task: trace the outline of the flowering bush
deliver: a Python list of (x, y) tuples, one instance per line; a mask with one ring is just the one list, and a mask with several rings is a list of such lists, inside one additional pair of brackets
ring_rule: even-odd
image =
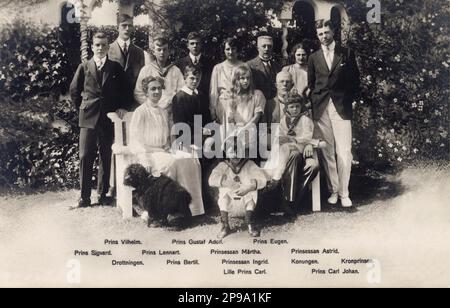
[(2, 47), (0, 50), (0, 95), (3, 97), (9, 97), (16, 101), (46, 93), (49, 94), (66, 83), (70, 73), (66, 69), (68, 65), (66, 48), (59, 40), (59, 28), (37, 27), (33, 24), (18, 20), (16, 21), (3, 27), (0, 32), (0, 43)]
[[(0, 160), (0, 169), (2, 176), (0, 181), (9, 184), (13, 184), (19, 187), (38, 187), (45, 186), (72, 187), (76, 186), (78, 170), (78, 137), (77, 116), (73, 106), (66, 100), (59, 100), (53, 96), (41, 96), (35, 100), (31, 99), (27, 105), (18, 106), (15, 101), (2, 101), (2, 108), (3, 112), (1, 117), (2, 127), (9, 135), (2, 138)], [(43, 109), (27, 108), (33, 104), (38, 105)]]
[(79, 50), (71, 50), (72, 46), (62, 37), (63, 29), (36, 25), (18, 20), (11, 24), (5, 25), (0, 32), (0, 44), (4, 47), (0, 49), (0, 103), (2, 110), (0, 114), (0, 175), (0, 184), (14, 184), (20, 187), (35, 187), (53, 185), (74, 187), (76, 181), (77, 157), (77, 148), (75, 144), (78, 133), (75, 110), (68, 102), (60, 99), (61, 91), (66, 90), (78, 61), (73, 63), (73, 52), (79, 55)]
[(449, 120), (448, 99), (450, 93), (449, 84), (450, 49), (448, 40), (450, 11), (449, 3), (443, 0), (431, 1), (412, 0), (407, 2), (402, 0), (382, 2), (382, 21), (380, 25), (367, 23), (366, 16), (365, 1), (345, 1), (352, 23), (349, 43), (358, 55), (361, 72), (362, 91), (360, 97), (355, 103), (355, 148), (361, 161), (387, 162), (397, 165), (403, 165), (408, 162), (431, 159), (449, 161), (449, 151), (448, 118)]

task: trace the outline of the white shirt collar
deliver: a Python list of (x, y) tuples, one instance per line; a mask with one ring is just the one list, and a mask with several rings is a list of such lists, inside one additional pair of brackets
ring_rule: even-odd
[(195, 60), (197, 60), (197, 64), (199, 62), (202, 55), (202, 54), (197, 55), (199, 56), (195, 56), (191, 53), (189, 53), (189, 55), (191, 59), (191, 60), (194, 64)]
[(197, 94), (198, 94), (198, 90), (197, 89), (193, 90), (189, 89), (186, 85), (182, 87), (181, 90), (182, 91), (192, 96), (194, 93)]
[(266, 60), (261, 57), (260, 55), (259, 57), (264, 64), (267, 64), (271, 62), (273, 58), (272, 56), (270, 59)]
[(126, 41), (125, 41), (120, 38), (116, 39), (118, 40), (119, 46), (123, 49), (124, 47), (124, 45), (126, 42), (128, 49), (131, 43), (131, 40), (129, 39)]
[(101, 64), (102, 66), (105, 62), (107, 58), (107, 56), (106, 56), (102, 58), (99, 58), (95, 56), (93, 58), (96, 64)]
[(335, 49), (336, 44), (334, 40), (330, 45), (326, 46), (322, 45), (321, 46), (322, 49), (325, 53), (329, 51), (333, 52)]

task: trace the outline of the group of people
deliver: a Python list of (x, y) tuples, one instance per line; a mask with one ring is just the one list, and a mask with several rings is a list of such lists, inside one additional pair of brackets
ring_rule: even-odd
[[(112, 122), (105, 116), (109, 112), (115, 112), (122, 118), (128, 110), (133, 112), (130, 128), (130, 149), (138, 162), (156, 174), (164, 174), (175, 180), (187, 190), (192, 198), (190, 208), (192, 217), (205, 214), (202, 191), (205, 184), (201, 173), (212, 159), (205, 158), (207, 151), (221, 152), (225, 156), (214, 169), (206, 184), (219, 189), (218, 205), (221, 213), (220, 239), (231, 233), (228, 216), (230, 212), (240, 211), (244, 213), (249, 233), (253, 237), (259, 236), (254, 215), (259, 190), (281, 187), (284, 211), (289, 215), (293, 214), (293, 207), (317, 173), (319, 162), (314, 154), (315, 148), (321, 148), (321, 163), (326, 173), (330, 196), (327, 202), (348, 207), (352, 205), (348, 189), (352, 158), (351, 150), (352, 140), (351, 122), (353, 97), (359, 86), (359, 75), (354, 52), (335, 43), (333, 29), (329, 21), (317, 21), (317, 35), (322, 48), (310, 55), (309, 50), (303, 43), (292, 47), (292, 64), (282, 67), (273, 56), (273, 39), (269, 36), (260, 36), (257, 41), (258, 56), (247, 62), (239, 60), (239, 47), (235, 38), (228, 38), (223, 43), (224, 62), (216, 64), (202, 53), (202, 37), (194, 31), (187, 36), (188, 55), (173, 63), (169, 62), (169, 41), (163, 37), (155, 37), (151, 49), (151, 59), (147, 62), (144, 51), (132, 43), (133, 17), (121, 14), (118, 20), (119, 37), (110, 47), (104, 33), (95, 33), (92, 45), (93, 57), (78, 67), (70, 87), (71, 98), (79, 110), (80, 142), (80, 175), (81, 197), (76, 207), (91, 206), (92, 170), (97, 151), (99, 151), (98, 204), (110, 204), (108, 196), (113, 136)], [(260, 144), (268, 151), (259, 151), (255, 157), (249, 155), (251, 146)]]

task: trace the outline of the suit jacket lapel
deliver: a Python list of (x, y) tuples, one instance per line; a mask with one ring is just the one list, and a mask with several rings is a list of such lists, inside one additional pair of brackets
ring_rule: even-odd
[(329, 73), (330, 71), (330, 70), (327, 63), (323, 49), (321, 48), (318, 56), (319, 56), (318, 58), (319, 60)]
[(261, 71), (265, 73), (264, 74), (268, 77), (270, 77), (270, 72), (269, 68), (265, 65), (259, 56), (258, 56), (257, 60), (258, 66), (259, 66)]
[(131, 42), (128, 48), (128, 52), (126, 60), (125, 60), (126, 62), (124, 70), (125, 71), (129, 68), (130, 64), (130, 57), (132, 60), (133, 56), (131, 54), (135, 52), (135, 47)]
[(91, 58), (88, 63), (88, 68), (91, 73), (94, 77), (97, 82), (97, 83), (100, 87), (100, 80), (98, 79), (98, 75), (97, 68), (95, 62), (93, 58)]
[(125, 59), (123, 55), (122, 51), (117, 40), (111, 45), (112, 56), (114, 59), (118, 59), (122, 67), (125, 67)]
[(342, 51), (340, 47), (336, 46), (335, 49), (333, 61), (332, 66), (330, 72), (330, 74), (334, 71), (338, 63), (340, 63), (340, 62), (342, 58)]
[(102, 82), (102, 88), (110, 74), (110, 65), (111, 63), (109, 59), (106, 59), (105, 63), (103, 67), (103, 72), (102, 77), (103, 75)]

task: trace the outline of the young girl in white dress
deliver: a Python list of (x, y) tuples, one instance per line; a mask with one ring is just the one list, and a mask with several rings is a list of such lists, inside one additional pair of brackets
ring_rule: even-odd
[(245, 64), (244, 64), (235, 69), (232, 80), (232, 86), (231, 91), (227, 92), (227, 99), (225, 105), (225, 136), (236, 135), (241, 143), (245, 144), (245, 148), (257, 145), (257, 126), (263, 114), (266, 100), (262, 91), (254, 89), (251, 69)]

